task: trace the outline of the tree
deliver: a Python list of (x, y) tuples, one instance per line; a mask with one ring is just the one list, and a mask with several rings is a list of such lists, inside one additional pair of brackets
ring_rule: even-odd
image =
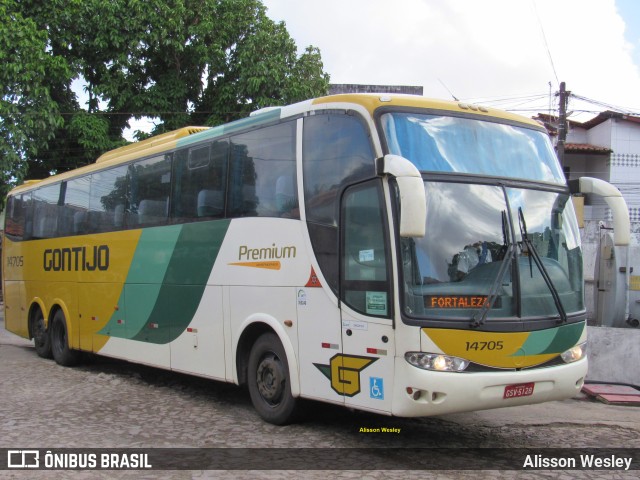
[[(0, 79), (2, 90), (1, 165), (5, 175), (15, 179), (47, 176), (51, 172), (61, 172), (93, 161), (102, 152), (123, 144), (122, 134), (132, 118), (153, 117), (156, 122), (155, 134), (192, 124), (212, 126), (246, 116), (250, 111), (269, 105), (280, 105), (326, 94), (330, 77), (324, 72), (319, 49), (310, 46), (300, 55), (284, 24), (268, 19), (264, 5), (258, 0), (54, 0), (0, 0), (0, 15), (11, 20), (0, 26), (0, 59), (10, 67), (3, 67)], [(88, 101), (86, 109), (81, 106), (71, 83), (78, 79), (84, 82)]]
[(0, 208), (11, 185), (22, 179), (26, 172), (28, 159), (37, 157), (39, 153), (47, 148), (48, 141), (52, 139), (54, 130), (64, 123), (57, 104), (47, 87), (47, 78), (64, 78), (70, 75), (65, 59), (47, 52), (47, 36), (32, 19), (24, 17), (21, 13), (16, 2), (9, 0), (0, 0), (0, 17), (3, 21), (0, 25), (0, 103), (0, 173), (2, 180), (0, 187)]

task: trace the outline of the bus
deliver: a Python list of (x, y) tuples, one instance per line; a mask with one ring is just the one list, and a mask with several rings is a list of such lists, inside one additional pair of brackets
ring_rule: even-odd
[[(475, 105), (385, 94), (342, 94), (259, 111), (245, 119), (212, 128), (188, 127), (107, 152), (91, 165), (17, 187), (8, 194), (2, 256), (6, 330), (34, 341), (36, 354), (65, 366), (76, 365), (87, 352), (246, 386), (256, 411), (267, 423), (284, 424), (294, 420), (304, 398), (387, 415), (414, 417), (528, 404), (573, 397), (581, 390), (587, 370), (584, 283), (579, 230), (571, 193), (545, 129), (531, 119)], [(628, 241), (628, 213), (617, 189), (598, 179), (581, 179), (578, 188), (606, 196), (618, 221), (627, 217), (627, 235), (621, 227), (617, 243)]]

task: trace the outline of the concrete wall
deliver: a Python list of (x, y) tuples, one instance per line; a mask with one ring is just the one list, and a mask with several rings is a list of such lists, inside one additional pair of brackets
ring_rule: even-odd
[(588, 143), (599, 146), (614, 149), (614, 147), (612, 144), (612, 119), (609, 119), (601, 123), (588, 130), (587, 135)]
[(575, 124), (569, 123), (569, 130), (567, 134), (566, 143), (588, 143), (587, 131), (586, 129), (574, 126)]
[(624, 383), (640, 385), (640, 329), (597, 327), (588, 327), (588, 345), (587, 349), (589, 362), (589, 368), (586, 380)]
[(592, 154), (582, 154), (572, 153), (565, 156), (565, 167), (569, 167), (569, 176), (568, 180), (576, 179), (585, 176), (598, 178), (609, 182), (610, 172), (610, 154), (605, 154), (600, 155)]

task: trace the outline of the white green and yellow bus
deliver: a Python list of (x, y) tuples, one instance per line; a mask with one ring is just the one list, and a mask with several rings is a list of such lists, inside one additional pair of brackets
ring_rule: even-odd
[[(34, 340), (36, 353), (66, 366), (76, 364), (83, 351), (247, 386), (254, 406), (262, 418), (277, 425), (291, 421), (302, 398), (395, 416), (424, 416), (541, 402), (572, 397), (580, 390), (587, 372), (585, 311), (580, 236), (570, 192), (545, 130), (530, 119), (473, 105), (410, 96), (333, 95), (261, 112), (240, 121), (213, 128), (189, 127), (108, 152), (92, 165), (14, 188), (7, 200), (3, 256), (5, 321), (7, 330)], [(606, 187), (605, 182), (585, 183), (594, 191)]]

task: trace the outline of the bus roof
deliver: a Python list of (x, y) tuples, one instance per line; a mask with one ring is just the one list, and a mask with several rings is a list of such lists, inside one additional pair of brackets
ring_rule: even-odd
[(138, 158), (142, 152), (145, 156), (156, 151), (162, 151), (168, 147), (172, 146), (174, 142), (183, 137), (209, 129), (209, 127), (196, 127), (190, 126), (162, 134), (112, 150), (105, 153), (96, 160), (96, 163), (106, 162), (117, 158), (121, 161), (125, 161), (130, 158)]
[(457, 112), (467, 114), (474, 114), (521, 123), (537, 128), (542, 127), (539, 123), (529, 118), (504, 111), (464, 102), (433, 99), (416, 95), (384, 94), (368, 93), (364, 94), (341, 94), (318, 98), (311, 101), (314, 105), (337, 103), (349, 103), (361, 105), (372, 115), (380, 107), (405, 107)]
[(352, 108), (358, 105), (373, 115), (376, 110), (383, 107), (417, 108), (474, 115), (520, 123), (535, 128), (541, 128), (539, 123), (529, 118), (503, 111), (467, 103), (433, 99), (411, 95), (365, 93), (367, 94), (341, 94), (322, 97), (282, 107), (270, 107), (256, 111), (248, 117), (226, 124), (214, 127), (203, 127), (189, 126), (106, 152), (97, 159), (95, 163), (41, 180), (29, 180), (12, 190), (12, 193), (72, 178), (79, 174), (102, 169), (108, 165), (115, 165), (182, 147), (205, 140), (222, 136), (302, 114), (310, 110), (328, 108)]

